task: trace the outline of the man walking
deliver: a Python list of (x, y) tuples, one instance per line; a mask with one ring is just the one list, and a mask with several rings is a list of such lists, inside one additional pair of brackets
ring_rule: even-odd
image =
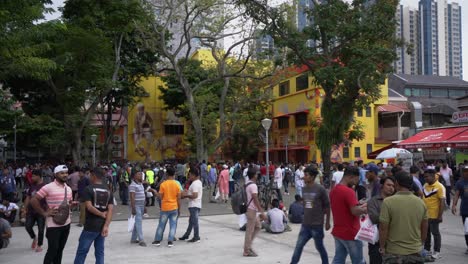
[(83, 230), (80, 237), (74, 264), (83, 264), (85, 260), (90, 247), (94, 242), (96, 264), (104, 264), (104, 248), (105, 238), (108, 234), (109, 226), (112, 218), (113, 204), (113, 194), (102, 181), (106, 178), (105, 177), (103, 170), (99, 168), (95, 168), (91, 173), (91, 183), (84, 191), (81, 197), (81, 201), (85, 203), (86, 211), (86, 219)]
[(354, 239), (360, 228), (359, 216), (363, 214), (367, 213), (367, 204), (359, 204), (353, 186), (357, 186), (359, 184), (360, 174), (359, 169), (355, 167), (349, 167), (345, 169), (343, 177), (341, 181), (330, 193), (330, 198), (331, 206), (334, 222), (332, 232), (335, 242), (335, 256), (333, 260), (333, 264), (344, 264), (347, 256), (349, 254), (353, 264), (358, 264), (365, 263), (363, 255), (363, 242)]
[(427, 217), (427, 210), (423, 201), (417, 197), (410, 191), (412, 184), (412, 177), (404, 171), (399, 171), (395, 176), (395, 184), (397, 192), (396, 194), (383, 200), (379, 219), (380, 223), (379, 229), (380, 231), (380, 252), (383, 257), (383, 263), (404, 263), (423, 264), (424, 260), (420, 253), (422, 244), (426, 240), (428, 222)]
[(274, 172), (274, 187), (277, 193), (278, 199), (279, 201), (283, 201), (282, 196), (281, 190), (283, 183), (283, 166), (281, 165), (276, 168)]
[(302, 190), (303, 194), (304, 212), (304, 218), (291, 262), (292, 264), (299, 263), (300, 258), (305, 245), (312, 237), (314, 240), (315, 246), (321, 257), (322, 263), (328, 264), (328, 255), (323, 243), (324, 233), (324, 221), (326, 230), (330, 230), (330, 204), (327, 192), (323, 186), (315, 183), (315, 179), (319, 172), (310, 166), (304, 170), (304, 182), (306, 184)]
[[(464, 167), (463, 169), (462, 167), (462, 177), (457, 183), (455, 186), (456, 193), (453, 202), (452, 208), (452, 212), (455, 216), (457, 212), (458, 211), (456, 207), (459, 199), (461, 200), (460, 210), (460, 214), (462, 218), (462, 222), (464, 225), (467, 220), (468, 222), (468, 167)], [(467, 248), (466, 252), (464, 253), (468, 255), (468, 233), (465, 233), (465, 240)]]
[[(40, 214), (32, 207), (31, 200), (34, 196), (45, 184), (42, 179), (42, 170), (32, 170), (32, 183), (27, 192), (25, 201), (24, 205), (26, 217), (25, 228), (28, 233), (33, 240), (31, 248), (37, 252), (42, 252), (42, 248), (44, 236), (45, 224), (45, 220), (44, 216)], [(44, 211), (48, 210), (47, 209), (47, 205), (44, 199), (41, 202), (41, 206)], [(38, 236), (35, 235), (33, 228), (36, 223), (38, 227)]]
[(188, 190), (182, 193), (181, 198), (189, 198), (188, 207), (190, 213), (189, 224), (185, 233), (183, 236), (178, 239), (182, 240), (187, 240), (189, 237), (193, 228), (194, 232), (194, 237), (187, 242), (200, 242), (199, 229), (199, 215), (202, 205), (203, 186), (200, 177), (199, 173), (197, 168), (191, 167), (189, 174), (189, 179), (191, 184)]
[(244, 242), (244, 248), (243, 257), (254, 257), (259, 256), (252, 250), (252, 244), (261, 227), (260, 222), (257, 217), (257, 212), (260, 212), (260, 220), (266, 220), (266, 217), (260, 204), (258, 197), (258, 186), (256, 185), (257, 179), (257, 172), (254, 168), (250, 168), (247, 173), (249, 180), (245, 185), (246, 191), (247, 196), (248, 206), (246, 214), (247, 219), (247, 223)]
[(130, 201), (130, 207), (132, 216), (135, 216), (135, 224), (132, 232), (131, 239), (131, 243), (136, 243), (143, 247), (147, 246), (144, 240), (143, 232), (142, 227), (142, 220), (145, 208), (145, 193), (142, 181), (143, 181), (143, 172), (135, 172), (132, 182), (129, 187)]
[(436, 180), (435, 175), (435, 170), (429, 169), (424, 172), (424, 176), (425, 182), (423, 189), (423, 199), (425, 204), (427, 208), (428, 216), (428, 226), (427, 237), (424, 245), (424, 249), (430, 253), (431, 249), (431, 233), (434, 238), (434, 251), (432, 254), (432, 258), (436, 259), (440, 259), (441, 240), (441, 236), (439, 226), (442, 221), (442, 217), (444, 209), (445, 203), (445, 188), (440, 182)]
[(161, 198), (161, 206), (160, 217), (154, 240), (152, 243), (153, 245), (160, 246), (160, 245), (167, 222), (169, 219), (170, 228), (168, 240), (168, 247), (172, 247), (174, 243), (178, 217), (180, 213), (180, 209), (181, 189), (179, 185), (175, 180), (175, 172), (172, 167), (168, 167), (166, 172), (167, 176), (166, 180), (162, 183), (161, 182), (159, 193), (152, 189), (150, 190)]
[[(54, 181), (42, 187), (31, 200), (31, 204), (35, 211), (46, 218), (46, 236), (48, 240), (48, 247), (43, 264), (61, 264), (63, 251), (66, 244), (70, 230), (70, 225), (71, 221), (70, 212), (68, 212), (68, 217), (63, 225), (54, 221), (54, 216), (59, 213), (58, 209), (64, 200), (71, 204), (72, 200), (72, 191), (70, 187), (68, 187), (66, 183), (68, 179), (68, 168), (64, 165), (60, 165), (54, 168), (55, 179)], [(48, 207), (45, 211), (41, 206), (41, 201), (45, 199)]]

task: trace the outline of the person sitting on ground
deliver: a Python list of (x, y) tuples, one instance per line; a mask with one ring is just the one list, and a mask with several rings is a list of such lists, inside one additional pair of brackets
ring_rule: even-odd
[(0, 218), (0, 249), (5, 248), (8, 246), (9, 242), (9, 240), (12, 236), (11, 228), (10, 223), (6, 220), (2, 218)]
[(279, 208), (279, 200), (277, 199), (273, 199), (271, 203), (272, 209), (269, 210), (267, 214), (267, 218), (265, 222), (261, 223), (263, 227), (267, 232), (275, 234), (282, 233), (286, 231), (291, 231), (291, 229), (287, 224), (287, 219), (285, 213), (280, 209)]
[(290, 205), (289, 212), (289, 219), (291, 223), (302, 223), (303, 221), (304, 215), (304, 211), (303, 200), (301, 196), (297, 194), (295, 196), (295, 202)]
[(17, 212), (19, 209), (19, 208), (15, 203), (11, 203), (8, 199), (3, 199), (1, 204), (0, 205), (0, 217), (5, 219), (9, 221), (12, 224), (15, 220)]

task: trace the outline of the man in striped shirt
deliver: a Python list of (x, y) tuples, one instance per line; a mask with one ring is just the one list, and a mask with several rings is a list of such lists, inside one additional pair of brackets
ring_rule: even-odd
[(142, 218), (144, 213), (145, 207), (145, 201), (146, 199), (144, 189), (142, 182), (143, 180), (143, 176), (142, 172), (136, 172), (131, 183), (129, 187), (130, 199), (130, 205), (131, 213), (135, 218), (135, 224), (132, 232), (131, 239), (131, 243), (138, 243), (140, 246), (145, 247), (147, 246), (144, 240), (142, 228)]
[[(58, 208), (64, 200), (66, 192), (66, 199), (70, 204), (72, 201), (72, 189), (65, 184), (68, 179), (68, 168), (64, 165), (60, 165), (54, 168), (55, 180), (41, 188), (31, 200), (31, 204), (37, 213), (46, 217), (46, 236), (48, 240), (48, 249), (44, 259), (44, 264), (57, 264), (61, 263), (63, 250), (66, 244), (70, 230), (71, 217), (69, 213), (68, 220), (62, 225), (56, 224), (53, 220), (53, 216), (58, 213)], [(48, 207), (47, 212), (42, 208), (40, 201), (44, 199), (46, 200)]]

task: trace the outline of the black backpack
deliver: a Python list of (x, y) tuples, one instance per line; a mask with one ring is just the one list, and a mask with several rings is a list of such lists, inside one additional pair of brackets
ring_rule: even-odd
[(241, 188), (240, 188), (235, 192), (231, 195), (231, 204), (233, 212), (237, 215), (241, 215), (246, 213), (247, 211), (248, 206), (249, 206), (253, 199), (253, 196), (247, 203), (247, 197), (246, 188), (251, 184), (253, 184), (253, 182), (249, 182)]
[(234, 169), (233, 175), (233, 179), (236, 181), (240, 180), (242, 176), (242, 171), (241, 166), (235, 166)]

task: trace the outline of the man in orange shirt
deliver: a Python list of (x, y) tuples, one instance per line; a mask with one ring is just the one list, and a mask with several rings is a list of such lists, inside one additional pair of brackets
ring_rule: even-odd
[(177, 222), (180, 211), (179, 210), (180, 207), (181, 191), (179, 184), (175, 180), (175, 171), (173, 167), (168, 167), (166, 171), (167, 175), (167, 179), (160, 185), (160, 189), (158, 195), (161, 201), (161, 208), (159, 224), (158, 225), (155, 236), (155, 240), (151, 243), (154, 245), (159, 246), (163, 236), (167, 221), (169, 220), (170, 228), (168, 240), (168, 247), (172, 247), (175, 239), (175, 235), (177, 226)]

